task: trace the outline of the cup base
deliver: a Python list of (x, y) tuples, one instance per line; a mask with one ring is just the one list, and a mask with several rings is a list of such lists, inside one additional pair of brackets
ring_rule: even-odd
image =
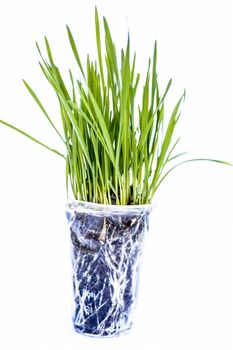
[(124, 336), (128, 334), (131, 330), (132, 329), (132, 325), (129, 327), (125, 329), (116, 331), (116, 332), (109, 334), (108, 335), (107, 331), (105, 335), (104, 332), (97, 334), (89, 333), (85, 331), (83, 331), (78, 328), (74, 325), (74, 329), (78, 334), (83, 335), (88, 337), (97, 338), (114, 338), (120, 336)]

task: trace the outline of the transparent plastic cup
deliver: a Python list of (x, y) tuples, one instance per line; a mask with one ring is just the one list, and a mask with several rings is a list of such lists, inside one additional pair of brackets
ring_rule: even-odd
[(106, 337), (116, 336), (131, 329), (137, 296), (139, 276), (139, 271), (144, 239), (149, 227), (149, 218), (153, 205), (105, 205), (73, 200), (67, 200), (66, 213), (69, 225), (71, 239), (74, 297), (73, 324), (76, 331), (89, 336)]

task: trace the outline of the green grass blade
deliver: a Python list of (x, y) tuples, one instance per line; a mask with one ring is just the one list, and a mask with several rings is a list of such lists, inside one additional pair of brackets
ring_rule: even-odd
[(150, 119), (143, 129), (142, 130), (140, 137), (140, 139), (138, 145), (138, 152), (140, 152), (145, 144), (148, 138), (148, 135), (151, 130), (152, 125), (154, 121), (155, 112), (154, 114)]
[(93, 169), (93, 165), (91, 160), (89, 152), (83, 137), (78, 126), (77, 121), (75, 118), (71, 109), (68, 102), (61, 96), (60, 96), (62, 104), (67, 113), (67, 115), (73, 127), (78, 139), (80, 146), (81, 147), (83, 152), (90, 167), (91, 168)]
[(154, 176), (152, 182), (151, 186), (151, 190), (153, 191), (153, 187), (155, 187), (165, 164), (165, 158), (170, 145), (175, 127), (178, 120), (178, 113), (181, 102), (183, 100), (184, 96), (183, 94), (180, 99), (177, 103), (172, 113), (169, 123), (167, 127), (166, 133), (162, 143), (161, 151), (159, 155), (157, 160), (157, 164)]
[(158, 183), (155, 187), (153, 191), (151, 193), (151, 197), (150, 202), (153, 197), (155, 193), (161, 184), (168, 175), (175, 169), (181, 165), (192, 162), (201, 161), (206, 161), (220, 164), (222, 165), (233, 166), (233, 164), (228, 162), (214, 159), (204, 158), (193, 158), (195, 159), (191, 159), (183, 161), (175, 165), (164, 174)]
[[(168, 83), (164, 93), (161, 99), (160, 100), (160, 107), (162, 105), (165, 99), (170, 88), (172, 83), (172, 79), (170, 79)], [(183, 97), (181, 98), (184, 98), (184, 94)]]
[(23, 81), (25, 86), (33, 98), (48, 120), (49, 122), (52, 126), (63, 142), (65, 143), (65, 142), (59, 131), (57, 129), (49, 116), (36, 94), (30, 86), (24, 79)]
[(82, 65), (78, 52), (73, 36), (70, 29), (67, 24), (67, 27), (66, 25), (69, 40), (72, 50), (78, 65), (83, 76), (85, 79), (85, 75), (83, 70)]
[(0, 120), (0, 124), (1, 123), (10, 128), (14, 130), (28, 138), (38, 144), (58, 155), (65, 159), (66, 159), (64, 155), (57, 151), (58, 150), (53, 149), (30, 135), (18, 128), (2, 120)]
[(91, 91), (89, 91), (90, 97), (95, 113), (95, 115), (99, 122), (99, 125), (102, 131), (106, 144), (108, 148), (109, 155), (113, 164), (115, 164), (115, 158), (114, 151), (110, 136), (108, 129), (105, 122), (104, 118), (100, 109)]
[(53, 57), (51, 51), (50, 45), (47, 38), (46, 39), (46, 35), (44, 38), (47, 52), (49, 60), (51, 63), (51, 65), (55, 66), (53, 59)]
[(104, 18), (105, 37), (106, 47), (107, 54), (113, 68), (113, 72), (114, 71), (117, 83), (119, 89), (121, 88), (120, 83), (120, 81), (118, 67), (116, 52), (116, 50), (113, 42), (108, 24), (106, 19)]
[(102, 84), (103, 92), (105, 88), (105, 82), (103, 68), (102, 56), (101, 47), (101, 40), (100, 31), (99, 20), (97, 7), (95, 7), (95, 16), (96, 34), (96, 39), (97, 47), (98, 57), (100, 72)]
[(154, 48), (153, 56), (152, 73), (152, 84), (151, 95), (152, 105), (152, 109), (153, 111), (153, 106), (155, 94), (155, 92), (157, 85), (157, 73), (156, 69), (157, 63), (157, 41), (155, 41)]

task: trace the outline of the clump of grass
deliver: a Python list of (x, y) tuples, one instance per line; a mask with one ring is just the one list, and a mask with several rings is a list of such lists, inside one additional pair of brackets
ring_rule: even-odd
[(63, 135), (57, 128), (34, 91), (25, 80), (24, 84), (32, 96), (58, 136), (65, 145), (66, 156), (39, 141), (23, 131), (3, 121), (0, 122), (12, 128), (65, 159), (66, 163), (66, 179), (67, 191), (70, 185), (75, 199), (99, 203), (112, 204), (142, 204), (151, 202), (158, 188), (167, 175), (177, 166), (187, 161), (176, 164), (169, 168), (169, 163), (184, 154), (173, 154), (180, 139), (174, 140), (174, 133), (180, 114), (180, 106), (185, 96), (184, 92), (179, 99), (167, 123), (165, 123), (165, 102), (172, 80), (169, 81), (164, 92), (160, 94), (157, 72), (157, 46), (155, 41), (153, 55), (149, 60), (145, 81), (143, 81), (142, 98), (141, 105), (136, 106), (136, 98), (141, 75), (136, 72), (136, 51), (132, 56), (130, 45), (130, 35), (127, 41), (126, 48), (121, 50), (120, 61), (107, 22), (103, 17), (103, 22), (105, 37), (105, 44), (103, 46), (98, 13), (96, 8), (95, 13), (95, 20), (97, 55), (98, 60), (92, 60), (87, 56), (85, 68), (82, 64), (74, 38), (68, 26), (67, 31), (70, 45), (82, 77), (79, 81), (75, 79), (73, 72), (69, 69), (70, 88), (66, 85), (59, 69), (54, 60), (48, 39), (45, 36), (46, 59), (42, 54), (38, 44), (36, 44), (40, 57), (40, 67), (45, 77), (56, 94), (60, 108), (63, 130)]

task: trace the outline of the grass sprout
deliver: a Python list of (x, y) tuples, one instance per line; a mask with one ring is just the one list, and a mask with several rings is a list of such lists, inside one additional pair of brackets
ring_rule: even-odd
[[(172, 83), (170, 79), (164, 92), (160, 93), (157, 71), (157, 45), (155, 41), (152, 57), (149, 60), (145, 80), (141, 82), (140, 74), (136, 72), (136, 51), (132, 56), (129, 35), (125, 48), (120, 51), (119, 59), (107, 20), (103, 17), (103, 27), (100, 27), (98, 12), (96, 7), (95, 12), (95, 24), (97, 59), (92, 61), (88, 54), (84, 67), (81, 61), (75, 41), (70, 29), (67, 25), (67, 31), (69, 43), (82, 79), (77, 80), (69, 69), (69, 86), (65, 83), (60, 71), (55, 62), (48, 39), (45, 37), (46, 58), (42, 55), (39, 45), (36, 44), (40, 57), (40, 65), (41, 71), (55, 93), (59, 104), (63, 130), (62, 134), (57, 128), (34, 91), (25, 80), (24, 85), (39, 107), (64, 146), (65, 155), (39, 141), (25, 132), (2, 120), (0, 122), (29, 138), (65, 159), (66, 165), (66, 182), (67, 192), (70, 186), (75, 199), (97, 203), (125, 205), (150, 203), (160, 185), (169, 173), (178, 166), (197, 159), (187, 160), (174, 164), (184, 153), (175, 153), (178, 144), (180, 139), (174, 140), (174, 132), (180, 116), (180, 109), (185, 97), (185, 91), (176, 104), (168, 120), (165, 120), (165, 102)], [(142, 101), (139, 107), (136, 103), (139, 84), (142, 84)], [(102, 29), (105, 35), (100, 35)]]

